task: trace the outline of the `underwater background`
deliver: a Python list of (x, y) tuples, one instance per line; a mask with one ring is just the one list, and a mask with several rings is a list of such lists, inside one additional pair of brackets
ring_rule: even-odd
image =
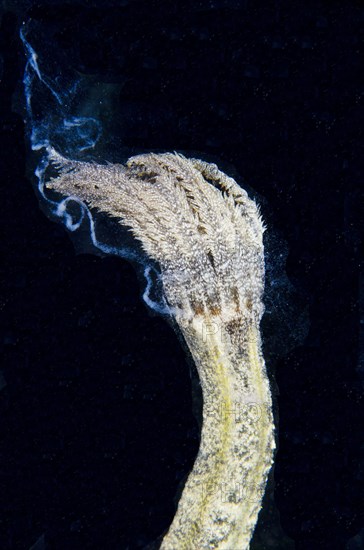
[[(262, 324), (264, 351), (274, 393), (278, 452), (251, 549), (364, 549), (364, 484), (363, 401), (364, 371), (359, 319), (363, 301), (363, 280), (359, 272), (362, 128), (363, 6), (359, 1), (255, 2), (250, 0), (172, 1), (121, 0), (113, 2), (2, 2), (0, 37), (0, 85), (2, 300), (2, 366), (0, 372), (0, 550), (142, 549), (154, 544), (170, 525), (183, 484), (193, 464), (199, 446), (199, 390), (196, 375), (171, 327), (142, 301), (143, 284), (130, 264), (115, 256), (97, 255), (84, 224), (71, 235), (51, 217), (39, 192), (35, 173), (47, 140), (64, 153), (79, 159), (120, 162), (137, 153), (175, 151), (214, 162), (258, 200), (267, 228), (267, 275), (266, 314)], [(31, 80), (26, 66), (33, 59)], [(107, 227), (99, 234), (107, 239)]]

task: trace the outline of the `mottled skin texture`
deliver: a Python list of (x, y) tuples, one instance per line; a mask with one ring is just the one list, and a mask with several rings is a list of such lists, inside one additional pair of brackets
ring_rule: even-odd
[(196, 159), (187, 159), (177, 154), (147, 154), (130, 158), (125, 165), (102, 165), (70, 161), (50, 150), (50, 159), (58, 171), (58, 176), (50, 180), (46, 186), (66, 196), (72, 195), (85, 202), (92, 211), (106, 214), (130, 229), (149, 257), (159, 264), (164, 296), (169, 309), (196, 363), (203, 392), (203, 422), (199, 452), (182, 494), (174, 520), (161, 545), (164, 550), (220, 549), (237, 550), (248, 548), (256, 523), (275, 447), (271, 396), (262, 353), (259, 326), (263, 311), (264, 270), (263, 225), (257, 206), (235, 182), (212, 165)]

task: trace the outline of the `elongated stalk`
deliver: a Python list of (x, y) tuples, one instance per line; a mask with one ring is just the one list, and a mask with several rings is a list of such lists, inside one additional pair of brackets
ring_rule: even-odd
[(264, 268), (263, 225), (257, 206), (235, 182), (212, 165), (176, 154), (142, 155), (129, 159), (126, 165), (101, 165), (70, 161), (50, 150), (50, 159), (60, 173), (48, 183), (49, 187), (67, 196), (72, 195), (85, 202), (90, 208), (107, 214), (132, 231), (149, 258), (158, 263), (166, 307), (176, 323), (196, 363), (203, 392), (203, 422), (200, 447), (196, 461), (184, 488), (174, 520), (161, 545), (162, 550), (192, 550), (209, 549), (242, 550), (248, 547), (256, 523), (275, 446), (271, 396), (262, 353), (259, 326), (263, 311)]
[(166, 550), (181, 549), (219, 548), (228, 550), (248, 548), (260, 508), (267, 475), (271, 466), (274, 446), (270, 391), (260, 350), (259, 333), (256, 326), (242, 327), (237, 320), (232, 330), (221, 317), (204, 317), (200, 316), (181, 330), (196, 362), (203, 392), (203, 423), (200, 448), (194, 467), (187, 481), (172, 525), (164, 539), (161, 548)]

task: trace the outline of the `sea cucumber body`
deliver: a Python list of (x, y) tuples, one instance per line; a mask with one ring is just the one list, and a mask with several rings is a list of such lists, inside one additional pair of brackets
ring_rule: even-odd
[(261, 347), (260, 322), (263, 314), (264, 270), (263, 226), (258, 207), (238, 185), (215, 166), (196, 159), (188, 159), (178, 154), (142, 155), (130, 158), (125, 165), (102, 165), (70, 161), (50, 150), (50, 158), (60, 174), (48, 182), (49, 187), (67, 196), (72, 195), (83, 201), (96, 213), (103, 212), (131, 230), (149, 258), (158, 263), (166, 307), (183, 337), (197, 366), (203, 393), (203, 422), (200, 448), (192, 471), (187, 480), (172, 524), (161, 544), (161, 550), (199, 550), (203, 549), (242, 550), (248, 548), (256, 524), (269, 471), (273, 462), (275, 444), (271, 394)]

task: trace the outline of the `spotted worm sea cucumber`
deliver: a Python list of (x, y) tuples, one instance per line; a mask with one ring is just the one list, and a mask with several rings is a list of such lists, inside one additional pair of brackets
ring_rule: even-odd
[(190, 550), (211, 549), (242, 550), (248, 548), (256, 524), (275, 447), (271, 394), (261, 347), (260, 323), (263, 312), (264, 270), (263, 224), (257, 205), (237, 183), (213, 165), (196, 159), (188, 159), (179, 154), (145, 154), (130, 158), (125, 165), (113, 164), (104, 165), (69, 160), (50, 150), (49, 157), (58, 174), (47, 182), (47, 187), (66, 196), (73, 196), (83, 201), (90, 209), (113, 218), (132, 232), (149, 258), (158, 263), (165, 302), (196, 363), (203, 394), (203, 420), (200, 446), (194, 466), (187, 480), (173, 521), (161, 544), (163, 550)]

